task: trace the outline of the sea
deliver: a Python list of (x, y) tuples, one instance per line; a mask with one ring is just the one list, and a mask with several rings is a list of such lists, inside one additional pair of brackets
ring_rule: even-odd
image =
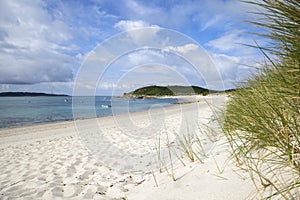
[(117, 114), (124, 114), (130, 112), (130, 113), (148, 110), (148, 109), (158, 107), (167, 107), (178, 101), (178, 99), (170, 98), (133, 99), (121, 98), (108, 96), (82, 97), (45, 96), (35, 97), (0, 97), (0, 128), (6, 128), (23, 126), (64, 121), (70, 121), (76, 119), (84, 119), (109, 116)]

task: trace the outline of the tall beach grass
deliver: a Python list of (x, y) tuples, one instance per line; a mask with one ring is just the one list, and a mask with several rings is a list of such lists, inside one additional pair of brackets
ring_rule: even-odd
[(266, 57), (267, 61), (259, 74), (254, 76), (246, 82), (242, 84), (238, 90), (234, 92), (227, 106), (225, 117), (225, 123), (223, 129), (234, 151), (235, 156), (237, 160), (250, 174), (258, 190), (260, 198), (273, 199), (300, 199), (300, 65), (300, 0), (262, 0), (260, 1), (246, 1), (246, 3), (254, 4), (263, 10), (263, 12), (256, 12), (260, 20), (251, 22), (263, 28), (265, 32), (259, 34), (272, 42), (266, 47), (258, 47)]

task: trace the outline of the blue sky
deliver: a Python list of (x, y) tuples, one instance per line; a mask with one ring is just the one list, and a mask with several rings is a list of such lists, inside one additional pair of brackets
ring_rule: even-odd
[[(250, 5), (233, 0), (196, 0), (178, 1), (174, 0), (160, 1), (147, 1), (125, 0), (112, 1), (106, 0), (34, 0), (16, 0), (6, 1), (2, 0), (0, 6), (0, 91), (24, 91), (73, 94), (73, 89), (80, 72), (90, 58), (91, 52), (97, 52), (97, 47), (115, 35), (139, 28), (149, 27), (174, 31), (189, 37), (201, 47), (200, 53), (204, 54), (211, 59), (222, 78), (224, 88), (233, 88), (233, 83), (241, 81), (248, 77), (254, 69), (245, 65), (256, 66), (262, 60), (262, 56), (257, 50), (246, 47), (240, 44), (253, 44), (256, 40), (260, 45), (264, 44), (263, 40), (246, 32), (257, 32), (258, 30), (248, 23), (242, 22), (253, 17), (249, 13), (258, 9)], [(132, 52), (122, 56), (108, 67), (104, 74), (99, 74), (97, 66), (92, 71), (98, 75), (97, 82), (92, 86), (85, 82), (80, 83), (82, 90), (89, 89), (98, 95), (120, 94), (127, 92), (142, 85), (159, 84), (163, 85), (188, 84), (203, 86), (209, 86), (201, 78), (197, 78), (193, 72), (188, 72), (191, 67), (177, 56), (166, 52), (166, 49), (176, 52), (190, 51), (189, 48), (193, 47), (193, 43), (186, 43), (178, 46), (169, 44), (160, 50), (133, 50)], [(148, 37), (161, 37), (161, 32), (156, 31), (153, 35), (145, 33), (136, 34), (133, 40), (146, 41), (153, 39)], [(106, 46), (108, 52), (115, 51), (117, 47)], [(179, 82), (178, 74), (186, 81)], [(195, 59), (202, 56), (194, 54)], [(99, 58), (105, 54), (97, 54)], [(123, 34), (124, 38), (129, 35)], [(204, 68), (209, 66), (200, 66)]]

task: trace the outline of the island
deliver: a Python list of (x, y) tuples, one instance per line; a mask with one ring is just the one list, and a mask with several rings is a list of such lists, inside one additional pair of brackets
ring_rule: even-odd
[(0, 97), (15, 97), (30, 96), (34, 97), (41, 96), (58, 96), (67, 97), (70, 95), (62, 94), (52, 94), (44, 93), (28, 92), (2, 92), (1, 94), (0, 92)]
[(205, 96), (211, 93), (222, 93), (227, 91), (221, 91), (211, 90), (197, 86), (158, 86), (154, 85), (152, 86), (148, 86), (140, 88), (137, 89), (131, 92), (125, 93), (124, 93), (123, 97), (128, 98), (136, 98), (140, 99), (145, 98), (152, 98), (164, 96), (168, 96), (189, 95), (201, 95)]

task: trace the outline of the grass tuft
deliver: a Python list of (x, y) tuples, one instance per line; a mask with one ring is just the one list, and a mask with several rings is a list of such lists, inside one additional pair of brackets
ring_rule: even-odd
[(269, 61), (263, 64), (263, 68), (258, 75), (255, 75), (246, 82), (240, 85), (238, 90), (233, 93), (227, 106), (225, 117), (225, 121), (223, 129), (234, 151), (234, 155), (242, 166), (247, 168), (255, 184), (259, 183), (263, 187), (258, 192), (264, 192), (263, 196), (268, 199), (272, 198), (289, 199), (299, 199), (300, 171), (300, 65), (300, 7), (299, 0), (264, 0), (260, 1), (245, 1), (248, 3), (254, 4), (263, 9), (265, 11), (257, 14), (264, 19), (252, 23), (265, 29), (267, 32), (261, 35), (272, 40), (272, 46), (264, 48), (259, 47)]

